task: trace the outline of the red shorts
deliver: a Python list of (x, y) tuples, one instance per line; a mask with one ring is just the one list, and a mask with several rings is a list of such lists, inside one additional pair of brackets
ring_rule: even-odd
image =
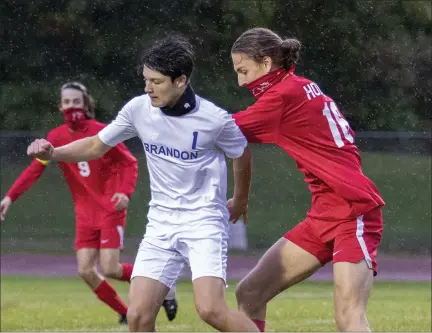
[(331, 261), (334, 263), (339, 262), (349, 262), (356, 263), (364, 259), (372, 270), (377, 274), (377, 265), (376, 258), (377, 250), (382, 236), (383, 228), (383, 220), (381, 206), (351, 221), (332, 222), (313, 219), (308, 217), (284, 235), (284, 237), (313, 255), (324, 265)]
[(110, 249), (123, 249), (124, 229), (126, 225), (126, 210), (118, 212), (108, 213), (101, 211), (95, 211), (89, 212), (81, 211), (76, 213), (76, 224), (75, 247), (76, 251), (83, 248)]

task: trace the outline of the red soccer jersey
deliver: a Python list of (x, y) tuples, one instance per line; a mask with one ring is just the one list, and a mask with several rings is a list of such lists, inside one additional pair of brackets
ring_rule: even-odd
[(308, 79), (294, 75), (290, 75), (269, 89), (250, 108), (232, 115), (249, 142), (275, 144), (281, 148), (296, 161), (299, 169), (304, 175), (309, 189), (312, 194), (312, 206), (308, 213), (308, 217), (330, 221), (351, 220), (379, 206), (383, 206), (384, 202), (375, 184), (362, 173), (360, 156), (354, 141), (354, 134), (333, 100), (329, 97), (323, 94), (317, 85)]
[[(114, 211), (114, 203), (110, 201), (114, 193), (119, 192), (131, 196), (135, 188), (138, 172), (138, 164), (136, 159), (129, 151), (123, 143), (111, 148), (102, 158), (85, 162), (72, 163), (58, 162), (67, 183), (72, 194), (76, 209), (83, 210), (89, 210), (102, 209), (108, 211)], [(95, 135), (106, 125), (94, 120), (90, 119), (85, 121), (83, 129), (79, 131), (72, 132), (66, 124), (60, 126), (52, 130), (48, 135), (46, 139), (55, 147), (62, 146), (83, 138)], [(48, 163), (46, 161), (34, 160), (30, 166), (22, 173), (6, 195), (11, 197), (13, 201), (17, 200), (19, 196), (29, 188), (40, 176)]]

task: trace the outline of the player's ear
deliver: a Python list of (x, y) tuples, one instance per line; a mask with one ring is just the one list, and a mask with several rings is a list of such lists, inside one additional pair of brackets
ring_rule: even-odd
[(272, 61), (271, 57), (267, 56), (265, 56), (262, 60), (262, 64), (266, 70), (270, 71), (272, 67)]
[(185, 86), (186, 86), (187, 82), (188, 81), (186, 76), (184, 75), (182, 75), (175, 80), (175, 86), (176, 84), (177, 88), (181, 88)]

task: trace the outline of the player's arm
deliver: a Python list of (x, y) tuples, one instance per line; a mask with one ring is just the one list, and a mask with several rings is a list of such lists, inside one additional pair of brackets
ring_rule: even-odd
[(251, 182), (252, 168), (252, 155), (249, 147), (245, 147), (243, 154), (239, 158), (233, 159), (233, 166), (234, 188), (234, 192), (233, 199), (237, 201), (243, 201), (247, 204), (249, 198), (249, 194)]
[[(3, 198), (0, 203), (0, 219), (4, 220), (8, 210), (11, 204), (13, 203), (23, 194), (40, 178), (49, 162), (49, 161), (38, 159), (34, 159), (28, 167), (22, 172)], [(52, 131), (47, 135), (47, 140), (55, 143), (56, 139), (56, 135), (54, 131)]]
[(31, 156), (45, 160), (51, 160), (67, 162), (75, 162), (86, 161), (99, 158), (109, 151), (113, 147), (122, 142), (136, 135), (135, 129), (130, 120), (128, 104), (127, 104), (119, 113), (112, 123), (107, 126), (96, 135), (75, 141), (69, 144), (56, 148), (54, 148), (50, 142), (46, 140), (36, 140), (28, 147), (27, 154)]
[(234, 193), (233, 198), (228, 201), (228, 208), (230, 212), (230, 221), (236, 222), (242, 215), (244, 219), (244, 223), (247, 223), (247, 216), (249, 193), (251, 181), (251, 175), (252, 159), (250, 149), (248, 148), (246, 139), (232, 118), (228, 113), (224, 113), (222, 129), (216, 139), (216, 145), (222, 149), (229, 158), (233, 159)]
[(35, 159), (20, 175), (3, 198), (0, 203), (0, 219), (4, 220), (10, 205), (14, 202), (24, 193), (39, 179), (46, 167), (47, 163), (46, 161), (39, 160)]
[(75, 141), (69, 144), (55, 148), (53, 146), (48, 140), (42, 139), (38, 139), (31, 143), (27, 150), (28, 155), (42, 160), (49, 161), (49, 160), (67, 162), (75, 162), (86, 161), (98, 158), (104, 155), (110, 148), (101, 141), (97, 135)]
[(282, 98), (278, 92), (273, 90), (266, 93), (252, 105), (245, 110), (234, 114), (232, 116), (242, 132), (250, 143), (266, 143), (268, 144), (275, 143), (277, 138), (279, 125), (282, 116), (283, 106)]
[(127, 208), (131, 197), (135, 189), (138, 176), (138, 162), (136, 158), (131, 154), (124, 143), (121, 143), (111, 149), (108, 153), (114, 163), (116, 163), (119, 168), (120, 175), (121, 179), (121, 184), (119, 188), (114, 190), (115, 192), (111, 199), (112, 202), (114, 202), (114, 208), (117, 210), (122, 210)]
[(138, 161), (131, 153), (128, 149), (125, 144), (121, 143), (109, 150), (109, 153), (114, 161), (120, 165), (120, 171), (121, 175), (122, 183), (121, 187), (116, 191), (125, 194), (130, 199), (135, 189), (137, 181), (138, 175)]
[(74, 162), (87, 161), (99, 158), (103, 156), (111, 147), (102, 142), (98, 135), (93, 136), (85, 138), (78, 140), (66, 145), (53, 149), (53, 152), (51, 160), (57, 161), (70, 162)]

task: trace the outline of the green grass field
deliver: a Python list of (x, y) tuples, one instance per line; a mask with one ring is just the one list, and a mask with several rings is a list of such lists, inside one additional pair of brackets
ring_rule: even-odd
[[(98, 300), (78, 278), (51, 278), (3, 277), (1, 285), (1, 331), (128, 331), (127, 327), (118, 325), (116, 314)], [(431, 283), (388, 282), (378, 281), (375, 285), (370, 299), (368, 316), (373, 331), (405, 331), (426, 332), (431, 330)], [(285, 292), (271, 302), (268, 308), (267, 331), (336, 331), (333, 316), (333, 291), (331, 282), (313, 282), (307, 281)], [(179, 312), (177, 318), (172, 322), (168, 322), (163, 311), (159, 314), (157, 325), (158, 331), (214, 331), (199, 319), (194, 308), (190, 282), (181, 282), (178, 287)], [(122, 297), (126, 300), (128, 284), (113, 282)], [(233, 294), (235, 283), (231, 282), (227, 292), (230, 305), (236, 306)]]
[[(411, 251), (417, 253), (430, 253), (431, 239), (431, 156), (401, 156), (390, 154), (362, 153), (364, 171), (378, 186), (386, 202), (384, 212), (385, 228), (380, 251), (391, 253), (398, 251)], [(252, 145), (254, 166), (249, 213), (248, 240), (251, 248), (260, 249), (267, 248), (286, 231), (303, 219), (310, 205), (310, 195), (303, 180), (303, 176), (296, 168), (294, 161), (288, 157), (279, 149), (269, 146), (258, 146)], [(70, 251), (73, 245), (74, 225), (74, 215), (71, 202), (71, 196), (58, 168), (52, 165), (36, 184), (12, 206), (6, 222), (1, 224), (2, 250), (6, 251), (15, 250), (26, 243), (29, 251), (60, 249), (53, 245), (53, 241)], [(141, 239), (145, 227), (149, 196), (149, 187), (145, 159), (142, 155), (137, 155), (140, 161), (138, 185), (130, 206), (126, 231), (126, 239)], [(19, 162), (1, 158), (1, 191), (3, 195), (30, 160), (24, 158)]]

